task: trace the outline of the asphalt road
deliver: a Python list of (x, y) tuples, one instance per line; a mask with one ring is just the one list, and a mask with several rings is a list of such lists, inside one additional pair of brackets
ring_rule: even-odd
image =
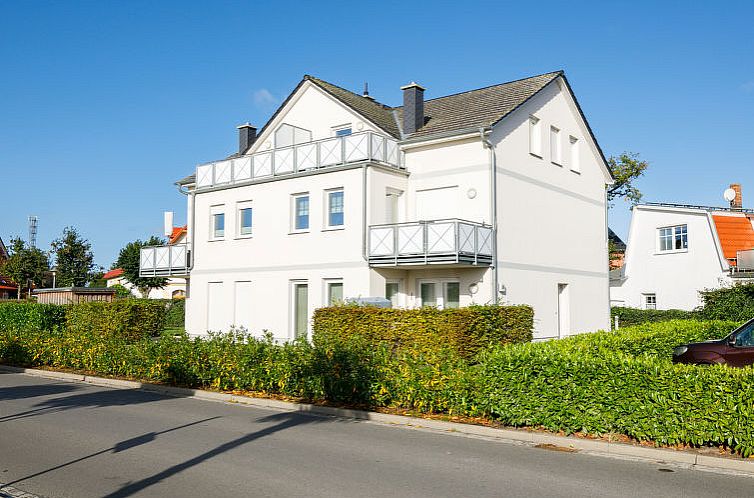
[(169, 397), (133, 390), (110, 389), (0, 372), (0, 484), (45, 497), (115, 497), (138, 496), (181, 497), (204, 496), (304, 496), (308, 497), (369, 496), (573, 496), (625, 497), (630, 496), (754, 496), (754, 478), (710, 473), (650, 463), (547, 450), (468, 437), (354, 421), (279, 412), (236, 405)]

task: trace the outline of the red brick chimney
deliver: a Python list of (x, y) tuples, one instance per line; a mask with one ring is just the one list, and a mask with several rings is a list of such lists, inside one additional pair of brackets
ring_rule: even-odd
[(730, 185), (730, 188), (734, 190), (736, 194), (734, 199), (730, 203), (732, 209), (743, 209), (742, 196), (742, 191), (741, 184), (735, 183)]

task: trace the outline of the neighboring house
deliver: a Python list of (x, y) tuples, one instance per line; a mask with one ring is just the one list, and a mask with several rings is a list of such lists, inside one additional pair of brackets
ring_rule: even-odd
[(266, 329), (282, 340), (309, 335), (313, 310), (348, 298), (383, 297), (399, 307), (435, 306), (445, 308), (497, 302), (531, 304), (535, 310), (535, 337), (540, 339), (609, 328), (608, 262), (605, 185), (613, 182), (606, 161), (562, 71), (424, 101), (424, 88), (415, 83), (402, 87), (404, 106), (392, 107), (307, 75), (258, 133), (250, 124), (239, 126), (239, 151), (226, 159), (199, 165), (193, 175), (178, 182), (188, 199), (188, 243), (142, 250), (141, 275), (185, 276), (188, 282), (186, 328), (194, 335), (241, 325), (257, 334)]
[(626, 245), (624, 242), (612, 229), (608, 228), (608, 238), (611, 245), (610, 260), (609, 262), (611, 271), (618, 268), (623, 267)]
[[(15, 299), (18, 294), (18, 286), (7, 277), (0, 275), (0, 299)], [(7, 248), (0, 237), (0, 265), (9, 258), (9, 254)]]
[(740, 185), (734, 185), (737, 194), (730, 208), (651, 203), (634, 206), (623, 268), (611, 272), (611, 305), (651, 309), (680, 309), (691, 310), (702, 304), (698, 291), (749, 281), (754, 277), (754, 210), (743, 209)]
[[(148, 299), (169, 299), (182, 298), (186, 296), (186, 280), (183, 278), (168, 278), (168, 282), (166, 286), (161, 289), (154, 289), (150, 290)], [(122, 269), (118, 268), (109, 271), (103, 275), (107, 287), (111, 287), (115, 285), (121, 285), (130, 290), (133, 295), (142, 298), (141, 292), (124, 277)], [(168, 245), (184, 245), (187, 232), (187, 226), (181, 227), (173, 227), (172, 232), (168, 240)]]

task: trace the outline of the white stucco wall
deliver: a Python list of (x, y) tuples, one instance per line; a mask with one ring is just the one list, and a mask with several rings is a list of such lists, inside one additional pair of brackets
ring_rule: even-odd
[[(611, 283), (611, 302), (615, 305), (644, 308), (643, 294), (656, 294), (657, 309), (679, 309), (692, 310), (701, 304), (698, 292), (706, 288), (714, 288), (729, 284), (730, 280), (727, 275), (728, 265), (722, 259), (713, 222), (706, 211), (689, 209), (641, 205), (633, 208), (631, 224), (625, 257), (624, 281)], [(661, 252), (658, 248), (658, 228), (686, 224), (688, 232), (688, 250)]]

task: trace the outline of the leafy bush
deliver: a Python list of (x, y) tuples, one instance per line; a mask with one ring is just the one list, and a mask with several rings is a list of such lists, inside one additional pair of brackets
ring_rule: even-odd
[(75, 335), (88, 333), (97, 335), (101, 337), (113, 336), (129, 340), (136, 340), (158, 334), (162, 330), (165, 317), (165, 306), (162, 302), (138, 299), (130, 299), (111, 302), (87, 302), (69, 306), (66, 316), (66, 329)]
[(65, 306), (52, 304), (40, 304), (30, 301), (21, 301), (17, 302), (4, 302), (0, 303), (0, 330), (27, 326), (44, 330), (50, 330), (65, 323)]
[(697, 312), (676, 309), (664, 310), (655, 310), (615, 306), (611, 308), (612, 327), (614, 325), (616, 315), (619, 320), (619, 327), (623, 328), (650, 322), (661, 322), (671, 320), (688, 320), (700, 318)]
[(115, 284), (109, 287), (115, 291), (114, 297), (117, 299), (121, 299), (134, 298), (134, 294), (126, 287), (120, 284)]
[(743, 322), (754, 318), (754, 283), (747, 284), (738, 284), (731, 287), (727, 287), (718, 289), (710, 289), (700, 292), (701, 297), (704, 304), (700, 312), (701, 316), (705, 319), (710, 320), (730, 320)]
[(185, 299), (174, 299), (167, 302), (166, 307), (166, 311), (164, 327), (167, 328), (181, 328), (185, 327)]
[(347, 305), (319, 309), (315, 311), (313, 322), (313, 336), (315, 345), (324, 340), (345, 339), (359, 337), (373, 344), (385, 344), (398, 349), (409, 346), (425, 351), (436, 351), (439, 347), (452, 349), (465, 358), (470, 358), (489, 345), (532, 341), (533, 311), (530, 306), (474, 306), (463, 308), (442, 310), (429, 307), (414, 309), (393, 309)]

